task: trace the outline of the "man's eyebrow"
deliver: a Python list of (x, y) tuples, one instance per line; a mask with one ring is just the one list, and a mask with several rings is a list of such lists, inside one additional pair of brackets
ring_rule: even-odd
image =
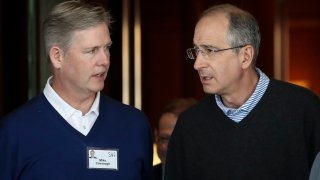
[(107, 43), (106, 42), (105, 46), (111, 46), (112, 45), (112, 41), (111, 41)]
[(202, 44), (198, 45), (198, 46), (194, 44), (194, 47), (202, 48), (207, 49), (216, 49), (218, 48), (212, 45)]

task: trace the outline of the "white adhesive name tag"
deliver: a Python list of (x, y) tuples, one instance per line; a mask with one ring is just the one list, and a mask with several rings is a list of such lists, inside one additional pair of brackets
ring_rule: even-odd
[(87, 150), (87, 157), (88, 161), (87, 166), (89, 169), (95, 169), (114, 170), (118, 170), (118, 164), (119, 150), (117, 149), (102, 149), (98, 148), (88, 147)]

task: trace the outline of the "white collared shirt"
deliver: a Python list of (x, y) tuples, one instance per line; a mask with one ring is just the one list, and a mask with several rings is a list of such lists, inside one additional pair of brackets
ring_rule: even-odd
[(43, 91), (43, 92), (45, 96), (49, 102), (62, 117), (74, 128), (81, 133), (86, 136), (90, 131), (94, 124), (99, 114), (99, 112), (100, 92), (98, 92), (94, 101), (89, 111), (84, 115), (82, 115), (82, 112), (74, 108), (64, 101), (55, 91), (51, 86), (50, 84), (52, 77), (52, 76), (48, 78), (46, 85)]

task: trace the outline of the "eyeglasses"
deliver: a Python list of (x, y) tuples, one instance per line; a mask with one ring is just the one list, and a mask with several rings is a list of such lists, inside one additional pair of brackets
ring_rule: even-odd
[(247, 46), (248, 45), (239, 45), (241, 46), (231, 47), (232, 48), (219, 49), (207, 48), (203, 48), (201, 49), (197, 47), (192, 48), (188, 48), (186, 51), (189, 59), (194, 60), (196, 59), (199, 53), (200, 52), (203, 57), (210, 57), (217, 53), (217, 52), (226, 51), (224, 50), (229, 50), (233, 49), (240, 48)]

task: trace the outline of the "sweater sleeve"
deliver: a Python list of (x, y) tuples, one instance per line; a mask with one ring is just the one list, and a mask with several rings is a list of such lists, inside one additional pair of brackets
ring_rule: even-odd
[(182, 124), (178, 123), (182, 121), (178, 120), (170, 139), (167, 152), (165, 168), (165, 180), (185, 180), (184, 173), (185, 172), (186, 172), (184, 168), (185, 162), (183, 161), (187, 158), (182, 157), (184, 156), (184, 147), (183, 140), (182, 136), (184, 132), (183, 131)]
[(14, 151), (12, 148), (12, 140), (10, 140), (10, 137), (7, 132), (2, 125), (1, 127), (0, 125), (0, 179), (7, 180), (13, 180), (14, 178), (14, 170), (16, 159), (15, 161)]
[(319, 116), (320, 110), (320, 101), (319, 97), (313, 94), (313, 98), (309, 98), (312, 100), (303, 108), (306, 108), (304, 120), (305, 124), (305, 133), (306, 141), (308, 146), (309, 154), (310, 154), (309, 159), (310, 168), (316, 156), (320, 150), (320, 114)]
[[(144, 161), (145, 166), (143, 169), (142, 175), (142, 179), (144, 180), (148, 180), (152, 179), (152, 169), (153, 151), (152, 134), (150, 128), (148, 124), (146, 122), (147, 126), (146, 124), (144, 131), (145, 132), (144, 137), (140, 137), (143, 139), (144, 139), (144, 144), (145, 148), (144, 148), (146, 152), (144, 153), (145, 157), (145, 163)], [(147, 119), (146, 120), (147, 122)]]

